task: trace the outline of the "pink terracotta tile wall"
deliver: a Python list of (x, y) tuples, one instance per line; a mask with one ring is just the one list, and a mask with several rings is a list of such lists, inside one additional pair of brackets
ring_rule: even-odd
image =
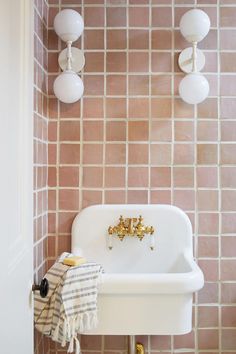
[[(236, 353), (236, 243), (235, 239), (236, 223), (236, 125), (235, 121), (236, 101), (236, 4), (234, 0), (114, 0), (49, 0), (48, 56), (48, 91), (49, 95), (48, 108), (49, 123), (48, 138), (48, 200), (49, 204), (48, 223), (48, 257), (50, 265), (61, 251), (70, 251), (70, 233), (72, 220), (81, 209), (89, 205), (99, 203), (171, 203), (185, 210), (190, 217), (194, 230), (194, 247), (195, 255), (205, 275), (206, 287), (196, 295), (193, 310), (193, 329), (191, 333), (183, 336), (145, 336), (138, 339), (144, 342), (148, 353), (186, 353), (217, 354)], [(85, 51), (86, 63), (82, 76), (85, 86), (84, 98), (76, 104), (66, 105), (56, 101), (52, 91), (52, 83), (59, 70), (56, 62), (58, 53), (63, 46), (53, 31), (53, 18), (61, 8), (73, 8), (80, 12), (85, 21), (85, 32), (76, 45)], [(204, 72), (210, 83), (210, 95), (206, 101), (195, 107), (184, 103), (178, 96), (178, 85), (183, 75), (177, 65), (178, 53), (189, 45), (181, 35), (178, 26), (181, 15), (195, 5), (206, 11), (210, 17), (212, 26), (209, 34), (200, 44), (207, 58)], [(82, 337), (83, 353), (121, 353), (127, 349), (126, 337)], [(65, 353), (51, 342), (50, 353)]]
[[(48, 110), (47, 83), (47, 73), (48, 69), (47, 54), (47, 39), (48, 33), (47, 28), (49, 7), (46, 0), (35, 0), (34, 3), (34, 115), (33, 119), (34, 123), (34, 134), (33, 138), (34, 146), (34, 266), (35, 282), (40, 281), (45, 272), (47, 260), (47, 235), (48, 231), (47, 222), (47, 212), (48, 208), (47, 197), (48, 191), (47, 187), (48, 181)], [(35, 354), (47, 354), (49, 350), (49, 345), (48, 341), (35, 331)]]

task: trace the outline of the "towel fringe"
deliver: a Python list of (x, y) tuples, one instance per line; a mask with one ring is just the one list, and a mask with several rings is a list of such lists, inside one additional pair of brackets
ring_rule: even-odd
[(77, 337), (78, 336), (75, 336), (76, 348), (76, 354), (80, 354), (80, 343)]
[(72, 337), (69, 343), (69, 346), (67, 351), (68, 353), (72, 353), (74, 350), (74, 337)]
[(75, 344), (75, 352), (76, 354), (80, 354), (80, 343), (76, 335), (72, 337), (69, 344), (68, 351), (66, 352), (71, 353), (74, 351), (74, 342)]
[(53, 340), (60, 343), (63, 348), (68, 341), (69, 344), (68, 349), (68, 353), (73, 353), (75, 349), (75, 354), (80, 354), (80, 343), (77, 337), (77, 333), (83, 333), (84, 329), (89, 330), (96, 327), (98, 322), (97, 311), (95, 311), (88, 313), (88, 312), (67, 318), (64, 317), (59, 320), (51, 336)]
[(60, 324), (60, 320), (59, 320), (55, 328), (53, 333), (52, 338), (54, 341), (58, 341), (59, 337), (59, 332)]

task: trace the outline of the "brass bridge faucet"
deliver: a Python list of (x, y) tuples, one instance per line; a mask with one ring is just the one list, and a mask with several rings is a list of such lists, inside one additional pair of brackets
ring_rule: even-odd
[(143, 223), (143, 218), (140, 214), (139, 218), (126, 218), (124, 219), (122, 215), (121, 215), (119, 219), (119, 223), (115, 226), (109, 226), (108, 230), (108, 234), (111, 236), (113, 235), (117, 235), (122, 242), (125, 236), (130, 236), (132, 237), (137, 236), (141, 242), (145, 234), (153, 235), (154, 231), (154, 230), (153, 226), (145, 226)]

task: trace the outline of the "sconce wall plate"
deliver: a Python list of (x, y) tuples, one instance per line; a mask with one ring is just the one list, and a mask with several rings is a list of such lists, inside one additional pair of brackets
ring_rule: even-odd
[[(79, 73), (83, 68), (85, 64), (85, 57), (83, 51), (77, 48), (73, 47), (71, 47), (71, 70), (77, 73)], [(67, 68), (67, 55), (68, 51), (66, 47), (64, 50), (63, 49), (59, 55), (58, 60), (58, 62), (60, 67), (64, 72)]]
[[(192, 72), (193, 62), (192, 64), (193, 49), (192, 47), (188, 47), (181, 52), (178, 59), (178, 63), (181, 70), (186, 73), (190, 73)], [(203, 52), (201, 50), (197, 49), (196, 50), (196, 55), (197, 53), (196, 60), (196, 69), (198, 72), (202, 70), (204, 68), (205, 64), (205, 56)]]

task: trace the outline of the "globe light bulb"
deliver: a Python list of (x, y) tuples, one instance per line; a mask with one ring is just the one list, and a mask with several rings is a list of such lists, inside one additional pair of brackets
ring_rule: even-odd
[(63, 41), (68, 42), (68, 41), (73, 42), (77, 40), (81, 35), (84, 29), (84, 24), (83, 19), (80, 14), (76, 11), (71, 9), (65, 9), (61, 11), (55, 16), (54, 23), (54, 29), (57, 34)]
[(70, 70), (66, 70), (57, 77), (54, 82), (53, 88), (55, 96), (61, 101), (65, 103), (73, 103), (79, 100), (82, 96), (84, 91), (84, 87), (83, 82), (79, 76), (74, 72)]
[(209, 93), (209, 84), (207, 80), (202, 74), (198, 73), (191, 73), (187, 75), (181, 80), (179, 87), (179, 93), (183, 101), (184, 101), (189, 104), (198, 104), (205, 100)]
[(182, 17), (180, 21), (180, 29), (181, 33), (185, 38), (188, 41), (192, 43), (201, 41), (208, 33), (210, 28), (210, 20), (207, 14), (203, 11), (199, 9), (192, 9), (188, 11), (182, 16)]

